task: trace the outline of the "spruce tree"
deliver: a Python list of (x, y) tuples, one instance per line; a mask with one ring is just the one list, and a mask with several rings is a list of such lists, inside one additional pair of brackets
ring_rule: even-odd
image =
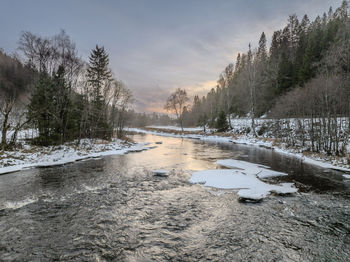
[(279, 65), (279, 69), (277, 77), (277, 83), (276, 94), (278, 95), (284, 93), (290, 89), (292, 87), (293, 83), (293, 66), (292, 62), (290, 62), (286, 54), (284, 53), (283, 52), (281, 59), (281, 61)]
[(257, 54), (259, 60), (263, 62), (265, 62), (267, 58), (266, 43), (266, 37), (264, 32), (263, 31), (260, 37), (258, 49)]
[(228, 124), (226, 116), (224, 111), (222, 110), (221, 110), (218, 116), (216, 123), (216, 127), (218, 131), (219, 132), (223, 132), (227, 131), (228, 127)]
[(65, 141), (68, 117), (68, 113), (70, 109), (71, 105), (69, 88), (68, 87), (64, 77), (65, 75), (65, 71), (63, 66), (59, 66), (57, 72), (53, 75), (52, 79), (53, 91), (54, 91), (52, 99), (53, 113), (52, 111), (53, 133), (54, 139), (60, 143), (66, 142)]
[(280, 46), (281, 36), (281, 32), (280, 30), (274, 32), (272, 37), (270, 49), (270, 59), (271, 63), (276, 64), (278, 64), (280, 55)]
[(39, 78), (39, 79), (35, 85), (34, 91), (31, 98), (28, 108), (27, 116), (32, 122), (38, 130), (39, 134), (38, 138), (34, 142), (38, 144), (46, 146), (52, 144), (53, 126), (54, 126), (53, 121), (52, 112), (54, 112), (54, 106), (53, 102), (54, 100), (52, 79), (50, 77), (46, 72), (41, 72)]
[(109, 59), (108, 55), (103, 47), (96, 46), (96, 48), (92, 50), (90, 55), (89, 62), (89, 66), (87, 72), (88, 83), (91, 88), (91, 110), (90, 114), (91, 136), (96, 136), (102, 138), (109, 138), (109, 127), (107, 121), (107, 117), (105, 113), (106, 101), (104, 100), (103, 93), (105, 86), (108, 85), (112, 78), (112, 73), (108, 67), (109, 63)]

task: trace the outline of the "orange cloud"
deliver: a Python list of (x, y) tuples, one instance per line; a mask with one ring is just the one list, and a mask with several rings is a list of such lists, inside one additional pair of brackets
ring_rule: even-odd
[[(152, 107), (147, 107), (146, 110), (148, 112), (163, 113), (165, 114), (170, 113), (164, 109), (164, 106), (150, 106)], [(165, 103), (167, 101), (164, 101), (164, 105)]]
[[(194, 95), (199, 95), (199, 97), (205, 96), (211, 89), (216, 87), (217, 83), (216, 79), (203, 82), (192, 85), (178, 86), (182, 89), (185, 89), (187, 92), (190, 100), (189, 103), (192, 104)], [(164, 108), (165, 102), (166, 104), (166, 99), (163, 101), (157, 101), (151, 102), (149, 106), (145, 108), (145, 111), (149, 112), (164, 113), (169, 113)], [(174, 90), (168, 92), (170, 96), (170, 93), (174, 91)]]
[(195, 96), (195, 95), (199, 95), (200, 97), (207, 94), (211, 89), (216, 87), (217, 83), (217, 81), (215, 80), (210, 80), (200, 83), (196, 83), (198, 84), (183, 87), (188, 93), (188, 94), (191, 98)]

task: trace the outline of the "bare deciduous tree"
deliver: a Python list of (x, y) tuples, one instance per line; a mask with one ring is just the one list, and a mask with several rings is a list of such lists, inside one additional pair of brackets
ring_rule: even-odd
[(164, 108), (169, 111), (175, 113), (176, 116), (178, 120), (182, 130), (183, 132), (183, 111), (189, 99), (186, 90), (184, 90), (179, 88), (171, 94), (168, 98)]
[(2, 128), (1, 145), (1, 149), (4, 151), (6, 149), (7, 145), (7, 133), (11, 126), (10, 127), (9, 121), (10, 115), (14, 106), (15, 100), (13, 97), (2, 97), (0, 100), (0, 113), (2, 116)]

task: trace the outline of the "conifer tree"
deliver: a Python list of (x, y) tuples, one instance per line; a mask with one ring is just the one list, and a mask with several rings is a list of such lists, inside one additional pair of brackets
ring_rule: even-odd
[(266, 41), (266, 37), (264, 32), (262, 32), (261, 36), (260, 36), (258, 49), (257, 54), (258, 59), (263, 62), (265, 62), (267, 59)]
[(109, 129), (107, 121), (107, 117), (105, 112), (106, 102), (103, 96), (104, 88), (109, 85), (112, 79), (112, 74), (109, 68), (109, 59), (108, 55), (103, 47), (96, 46), (96, 48), (92, 50), (90, 55), (89, 62), (89, 66), (87, 70), (87, 75), (88, 83), (91, 88), (90, 92), (91, 102), (90, 123), (92, 136), (97, 136), (103, 138), (108, 138), (108, 133)]
[(223, 132), (227, 131), (228, 127), (228, 124), (225, 113), (223, 110), (221, 110), (218, 116), (216, 123), (216, 127), (218, 130), (218, 132)]
[(39, 135), (36, 142), (41, 145), (49, 145), (52, 143), (53, 127), (53, 119), (51, 113), (54, 112), (54, 108), (53, 101), (54, 101), (53, 88), (52, 80), (48, 74), (44, 72), (41, 72), (33, 93), (31, 97), (30, 103), (28, 107), (28, 118), (32, 120), (33, 123), (38, 130), (39, 131)]

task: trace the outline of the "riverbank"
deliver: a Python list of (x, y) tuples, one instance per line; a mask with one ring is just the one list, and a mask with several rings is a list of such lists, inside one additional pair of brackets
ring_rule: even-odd
[(207, 132), (201, 131), (193, 131), (193, 129), (188, 129), (184, 128), (184, 133), (180, 130), (170, 127), (162, 127), (150, 126), (142, 129), (138, 128), (129, 128), (128, 130), (131, 132), (144, 133), (157, 135), (193, 139), (198, 139), (204, 141), (212, 142), (235, 143), (261, 147), (264, 148), (274, 150), (279, 153), (286, 154), (299, 159), (303, 162), (329, 169), (334, 169), (346, 172), (350, 172), (350, 167), (348, 163), (348, 159), (345, 157), (328, 156), (304, 151), (300, 148), (287, 147), (285, 143), (280, 143), (277, 139), (262, 137), (256, 137), (244, 134), (235, 134), (231, 132), (221, 133), (217, 133), (212, 129), (207, 130)]
[(10, 173), (30, 168), (39, 167), (46, 167), (62, 165), (90, 158), (96, 158), (109, 155), (121, 155), (130, 152), (136, 152), (148, 149), (147, 144), (138, 144), (118, 139), (114, 139), (111, 141), (107, 141), (99, 139), (81, 139), (83, 140), (70, 142), (63, 145), (46, 147), (34, 146), (24, 143), (22, 148), (11, 151), (0, 152), (0, 174)]

